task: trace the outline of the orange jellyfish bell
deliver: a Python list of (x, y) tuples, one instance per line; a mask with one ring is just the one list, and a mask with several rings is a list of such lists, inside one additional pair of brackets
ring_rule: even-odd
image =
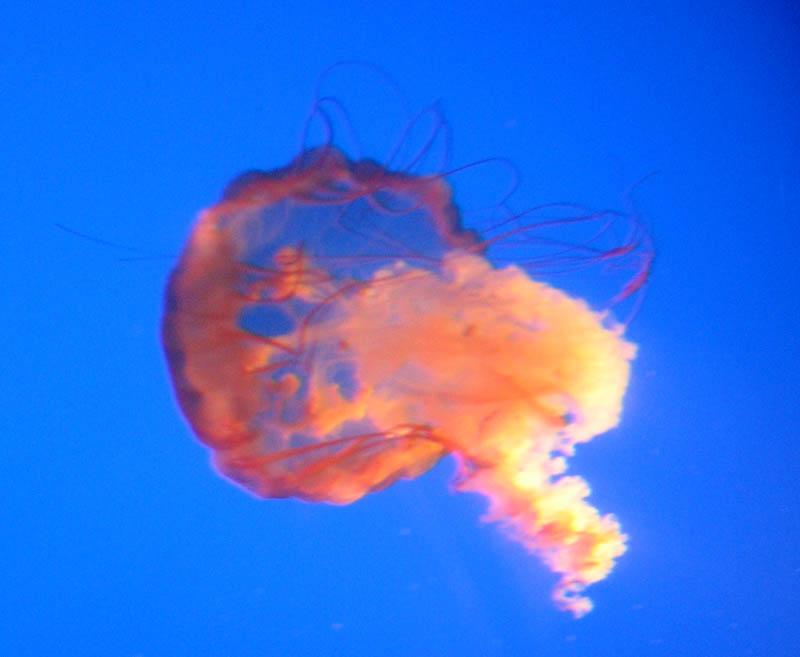
[(371, 161), (350, 161), (331, 145), (307, 151), (284, 170), (248, 173), (233, 181), (217, 204), (201, 212), (167, 286), (162, 339), (179, 404), (197, 436), (213, 450), (213, 461), (222, 473), (259, 496), (348, 503), (401, 479), (417, 477), (449, 453), (458, 459), (457, 490), (480, 492), (490, 499), (489, 520), (498, 521), (561, 577), (553, 596), (558, 606), (580, 616), (592, 608), (582, 589), (604, 578), (626, 546), (615, 518), (601, 515), (585, 501), (590, 489), (580, 477), (563, 475), (574, 446), (616, 425), (635, 350), (603, 314), (591, 311), (587, 304), (530, 277), (517, 265), (495, 266), (485, 256), (486, 244), (477, 233), (463, 229), (445, 178), (390, 171)]

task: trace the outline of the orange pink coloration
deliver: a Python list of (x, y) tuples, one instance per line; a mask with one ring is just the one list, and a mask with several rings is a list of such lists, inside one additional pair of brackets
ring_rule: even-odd
[[(351, 161), (331, 146), (306, 151), (286, 169), (245, 174), (230, 185), (222, 200), (200, 214), (167, 286), (163, 341), (178, 401), (197, 436), (212, 449), (214, 462), (222, 473), (260, 497), (289, 497), (346, 505), (401, 478), (418, 477), (449, 453), (458, 460), (456, 490), (480, 492), (490, 500), (487, 519), (498, 522), (561, 577), (552, 596), (559, 607), (580, 616), (592, 609), (582, 592), (586, 586), (606, 577), (627, 540), (613, 516), (601, 516), (586, 500), (590, 490), (583, 478), (563, 475), (575, 445), (616, 426), (635, 348), (605, 314), (592, 311), (586, 303), (532, 278), (518, 265), (497, 266), (486, 258), (487, 240), (462, 227), (445, 178), (392, 172), (371, 161)], [(630, 286), (638, 286), (647, 272), (638, 271)]]

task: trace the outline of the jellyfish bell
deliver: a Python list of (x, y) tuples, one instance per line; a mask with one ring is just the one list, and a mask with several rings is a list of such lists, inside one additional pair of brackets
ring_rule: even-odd
[[(197, 436), (210, 447), (215, 465), (225, 475), (259, 497), (290, 497), (345, 505), (403, 478), (417, 478), (448, 453), (457, 457), (456, 490), (478, 492), (490, 499), (487, 519), (498, 522), (561, 577), (552, 597), (558, 606), (580, 616), (592, 608), (582, 589), (606, 576), (626, 545), (615, 517), (598, 513), (586, 500), (590, 488), (580, 477), (563, 474), (575, 445), (616, 426), (635, 348), (623, 338), (623, 328), (584, 302), (530, 276), (535, 260), (503, 261), (502, 246), (546, 245), (553, 266), (604, 262), (618, 257), (597, 239), (570, 244), (541, 235), (570, 221), (563, 218), (533, 221), (530, 214), (504, 217), (484, 233), (463, 225), (445, 174), (417, 174), (369, 161), (350, 159), (331, 143), (303, 151), (289, 166), (267, 172), (249, 172), (230, 183), (220, 201), (199, 215), (167, 285), (161, 336), (178, 402)], [(607, 239), (619, 216), (575, 217), (594, 224), (594, 233)], [(638, 251), (641, 228), (635, 225), (617, 248), (621, 259)]]

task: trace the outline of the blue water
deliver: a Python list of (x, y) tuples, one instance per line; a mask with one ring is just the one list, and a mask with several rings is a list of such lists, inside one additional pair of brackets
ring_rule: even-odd
[[(218, 5), (135, 3), (12, 3), (0, 27), (0, 145), (3, 340), (0, 345), (3, 454), (0, 472), (0, 655), (16, 656), (297, 656), (800, 655), (800, 516), (798, 486), (800, 284), (796, 253), (800, 200), (799, 15), (791, 3), (701, 2), (669, 10), (616, 3), (429, 3), (246, 3)], [(513, 203), (519, 209), (554, 201), (625, 210), (626, 190), (643, 176), (658, 172), (634, 190), (635, 207), (653, 231), (657, 254), (645, 301), (627, 333), (640, 347), (619, 428), (581, 447), (569, 467), (592, 483), (592, 503), (617, 516), (631, 540), (611, 577), (589, 590), (596, 610), (577, 622), (548, 600), (555, 577), (493, 527), (479, 523), (483, 500), (447, 491), (453, 463), (346, 507), (256, 500), (217, 476), (179, 414), (169, 385), (158, 336), (164, 280), (198, 210), (216, 201), (228, 181), (245, 169), (283, 167), (297, 154), (315, 83), (326, 66), (347, 58), (371, 61), (394, 77), (415, 110), (437, 100), (451, 127), (454, 166), (502, 155), (522, 172)], [(331, 82), (330, 92), (347, 98), (358, 144), (380, 159), (403, 120), (385, 80), (363, 85), (346, 76)], [(460, 203), (476, 209), (506, 193), (510, 173), (502, 168), (455, 181)], [(56, 228), (54, 222), (104, 240), (142, 248), (131, 252), (79, 238)]]

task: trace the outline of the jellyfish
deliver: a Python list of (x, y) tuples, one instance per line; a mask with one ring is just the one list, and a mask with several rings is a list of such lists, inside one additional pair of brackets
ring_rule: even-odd
[[(464, 225), (445, 174), (414, 174), (364, 159), (351, 159), (331, 143), (305, 150), (284, 169), (247, 172), (230, 183), (218, 202), (200, 213), (167, 283), (162, 329), (163, 344), (177, 400), (194, 433), (209, 447), (217, 471), (256, 496), (347, 504), (400, 480), (418, 477), (448, 454), (456, 459), (455, 490), (482, 494), (489, 500), (486, 516), (541, 559), (559, 577), (552, 596), (557, 607), (580, 617), (593, 607), (583, 590), (606, 577), (627, 545), (615, 516), (601, 514), (587, 502), (590, 489), (582, 477), (564, 474), (576, 446), (617, 425), (636, 347), (624, 338), (624, 326), (582, 300), (531, 276), (531, 267), (488, 257), (498, 243), (523, 243), (548, 222), (498, 221), (490, 237)], [(559, 248), (563, 257), (590, 251), (593, 263), (630, 254), (641, 242), (637, 236), (600, 253), (588, 242)], [(623, 294), (629, 294), (644, 274), (640, 266)]]

